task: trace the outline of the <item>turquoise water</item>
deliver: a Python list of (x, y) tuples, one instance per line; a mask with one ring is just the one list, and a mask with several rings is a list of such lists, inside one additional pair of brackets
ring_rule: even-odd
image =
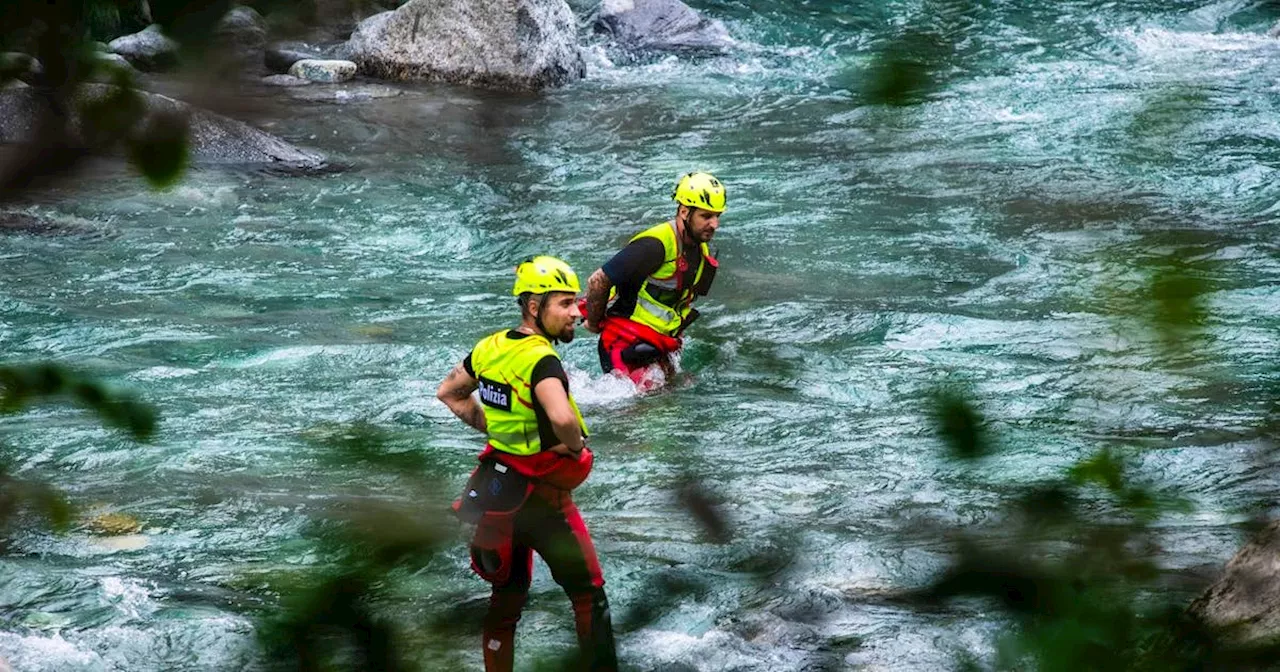
[[(655, 622), (619, 633), (622, 656), (638, 670), (681, 661), (699, 670), (920, 669), (944, 667), (958, 651), (987, 656), (1002, 623), (976, 606), (922, 612), (893, 597), (925, 583), (949, 558), (935, 526), (989, 523), (1013, 485), (1050, 476), (1103, 445), (1134, 449), (1140, 476), (1181, 490), (1198, 508), (1165, 522), (1161, 565), (1198, 576), (1227, 560), (1240, 542), (1244, 503), (1272, 497), (1275, 481), (1256, 458), (1275, 374), (1280, 270), (1275, 241), (1280, 157), (1280, 43), (1264, 34), (1277, 17), (1263, 2), (833, 3), (753, 0), (698, 5), (727, 24), (742, 46), (726, 58), (625, 60), (588, 37), (588, 79), (542, 97), (512, 97), (437, 86), (411, 87), (395, 98), (324, 103), (265, 93), (263, 127), (349, 166), (343, 172), (303, 178), (200, 169), (170, 192), (149, 192), (125, 169), (106, 169), (23, 206), (66, 223), (69, 235), (0, 237), (0, 340), (6, 361), (56, 360), (90, 369), (154, 402), (164, 417), (157, 440), (140, 447), (72, 410), (46, 408), (2, 422), (22, 475), (55, 483), (81, 504), (128, 513), (142, 521), (146, 547), (116, 552), (82, 529), (62, 537), (25, 531), (0, 566), (0, 655), (20, 670), (238, 670), (255, 665), (253, 615), (276, 604), (268, 577), (324, 563), (301, 538), (309, 520), (344, 493), (398, 500), (410, 495), (395, 481), (318, 459), (312, 436), (360, 421), (386, 430), (460, 485), (482, 443), (433, 398), (436, 384), (479, 338), (516, 318), (508, 290), (515, 259), (554, 252), (586, 275), (638, 229), (670, 215), (670, 183), (688, 169), (712, 170), (730, 186), (730, 210), (716, 239), (723, 267), (672, 386), (649, 396), (597, 372), (594, 338), (582, 337), (562, 350), (593, 435), (598, 467), (577, 498), (597, 542), (616, 613), (650, 602), (665, 581), (701, 585)], [(940, 86), (921, 104), (895, 110), (868, 103), (863, 92), (872, 58), (909, 24), (931, 26), (956, 46)], [(1207, 269), (1207, 327), (1193, 348), (1169, 350), (1143, 315), (1149, 268), (1176, 253)], [(928, 395), (942, 383), (968, 384), (1002, 451), (998, 469), (962, 472), (945, 460), (928, 416)], [(482, 605), (487, 592), (456, 545), (416, 576), (402, 616), (412, 623), (440, 604)], [(574, 641), (567, 601), (540, 568), (519, 643), (521, 660), (567, 651)], [(729, 544), (710, 543), (673, 496), (686, 473), (700, 475), (734, 522)], [(433, 642), (424, 660), (478, 668), (478, 638), (462, 635)]]

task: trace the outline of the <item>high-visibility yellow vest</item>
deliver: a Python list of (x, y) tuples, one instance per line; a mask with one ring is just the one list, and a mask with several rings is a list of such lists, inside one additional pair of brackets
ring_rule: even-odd
[[(558, 356), (548, 340), (540, 335), (527, 335), (522, 338), (510, 338), (506, 329), (479, 341), (471, 354), (471, 364), (479, 383), (481, 405), (485, 416), (489, 442), (495, 449), (516, 455), (531, 455), (540, 452), (542, 448), (534, 406), (534, 392), (530, 383), (535, 365), (547, 355)], [(577, 418), (584, 438), (588, 435), (585, 422), (573, 397), (569, 394), (569, 402)]]
[(676, 336), (682, 331), (691, 310), (691, 304), (695, 297), (695, 290), (702, 278), (711, 257), (707, 243), (700, 243), (701, 255), (693, 282), (687, 287), (681, 284), (683, 274), (679, 269), (682, 252), (673, 222), (664, 222), (648, 229), (633, 237), (630, 242), (649, 237), (658, 239), (664, 247), (664, 263), (648, 277), (639, 290), (635, 307), (629, 319), (648, 326), (665, 335)]

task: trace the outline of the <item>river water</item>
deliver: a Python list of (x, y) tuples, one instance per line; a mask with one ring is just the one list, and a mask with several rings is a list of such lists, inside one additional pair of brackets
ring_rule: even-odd
[[(538, 252), (563, 256), (585, 277), (636, 231), (670, 215), (670, 186), (682, 171), (708, 169), (729, 185), (729, 209), (716, 240), (722, 269), (672, 386), (647, 396), (597, 370), (593, 336), (561, 348), (593, 435), (597, 469), (576, 496), (597, 542), (617, 620), (679, 583), (697, 585), (657, 619), (619, 631), (620, 652), (635, 670), (945, 669), (960, 652), (986, 657), (1004, 623), (978, 605), (918, 611), (891, 596), (924, 584), (948, 562), (946, 540), (924, 530), (989, 522), (1013, 485), (1050, 477), (1103, 445), (1132, 452), (1139, 477), (1179, 490), (1197, 508), (1165, 521), (1161, 565), (1197, 576), (1222, 564), (1240, 544), (1245, 503), (1271, 497), (1275, 484), (1255, 458), (1275, 382), (1280, 270), (1275, 240), (1280, 202), (1280, 42), (1265, 35), (1278, 16), (1262, 2), (848, 2), (725, 0), (696, 5), (727, 24), (742, 45), (728, 57), (627, 60), (587, 36), (588, 79), (540, 97), (512, 97), (441, 86), (406, 87), (399, 97), (308, 101), (274, 91), (258, 124), (294, 142), (324, 151), (347, 169), (309, 178), (197, 169), (170, 192), (150, 192), (126, 169), (107, 170), (31, 201), (30, 210), (66, 223), (69, 235), (0, 237), (0, 343), (5, 361), (56, 360), (90, 370), (154, 403), (164, 418), (156, 440), (140, 447), (72, 409), (46, 407), (2, 421), (20, 475), (57, 484), (79, 504), (136, 516), (145, 546), (115, 551), (87, 531), (19, 533), (0, 567), (0, 654), (19, 670), (238, 670), (257, 665), (253, 617), (276, 602), (267, 577), (323, 564), (302, 537), (308, 521), (338, 491), (393, 498), (406, 494), (363, 467), (320, 461), (310, 436), (363, 422), (430, 456), (452, 488), (460, 485), (482, 443), (433, 398), (436, 384), (478, 339), (516, 319), (509, 289), (515, 260)], [(864, 94), (874, 56), (911, 26), (939, 31), (955, 46), (936, 89), (918, 104), (889, 109)], [(1174, 255), (1207, 268), (1206, 331), (1191, 348), (1169, 348), (1142, 313), (1149, 269)], [(969, 388), (1001, 452), (991, 469), (962, 470), (946, 460), (929, 416), (929, 394), (948, 383)], [(402, 617), (409, 624), (442, 602), (481, 608), (487, 593), (456, 544), (424, 570)], [(518, 644), (522, 663), (571, 649), (569, 604), (541, 568)], [(733, 523), (728, 543), (710, 541), (672, 494), (688, 473), (700, 477)], [(436, 639), (423, 659), (477, 669), (478, 636)]]

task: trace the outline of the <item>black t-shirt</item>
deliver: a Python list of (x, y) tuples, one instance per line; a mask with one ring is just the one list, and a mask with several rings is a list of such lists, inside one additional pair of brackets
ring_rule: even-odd
[[(546, 378), (558, 378), (562, 383), (567, 394), (569, 387), (567, 376), (559, 357), (553, 354), (548, 354), (539, 360), (533, 368), (530, 384), (531, 388), (536, 388), (537, 384)], [(533, 408), (537, 421), (540, 441), (545, 448), (559, 444), (561, 440), (557, 437), (546, 413), (535, 393), (533, 399)], [(472, 356), (469, 352), (462, 364), (464, 369), (472, 378), (477, 378), (472, 362)], [(506, 333), (508, 338), (518, 340), (531, 336), (515, 330), (510, 330)]]
[[(608, 315), (629, 317), (634, 311), (639, 291), (648, 277), (658, 270), (666, 261), (665, 250), (661, 240), (647, 236), (631, 242), (606, 262), (602, 269), (616, 289), (617, 298), (607, 311)], [(684, 243), (682, 251), (687, 265), (682, 281), (682, 287), (689, 288), (694, 284), (701, 259), (700, 245)]]

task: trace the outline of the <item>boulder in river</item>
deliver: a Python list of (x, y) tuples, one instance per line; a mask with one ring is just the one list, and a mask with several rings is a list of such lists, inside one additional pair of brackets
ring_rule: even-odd
[(267, 31), (266, 22), (260, 14), (251, 8), (242, 6), (233, 8), (219, 21), (213, 32), (214, 48), (217, 49), (235, 65), (244, 68), (260, 68), (266, 43)]
[(262, 83), (270, 86), (287, 87), (306, 86), (313, 82), (286, 74), (276, 74), (261, 78)]
[(705, 18), (679, 0), (603, 0), (594, 21), (595, 31), (610, 35), (621, 48), (642, 51), (690, 51), (723, 52), (734, 46), (734, 41), (721, 21)]
[(301, 60), (351, 60), (346, 57), (346, 43), (314, 44), (305, 42), (292, 41), (274, 43), (266, 47), (263, 54), (264, 65), (272, 72), (282, 74), (287, 73), (294, 63)]
[(118, 73), (123, 72), (136, 78), (139, 74), (126, 58), (118, 54), (107, 52), (94, 52), (93, 59), (97, 62), (97, 66), (90, 79), (97, 82), (106, 83), (114, 82)]
[[(299, 148), (281, 139), (242, 122), (207, 111), (159, 94), (138, 91), (143, 107), (143, 113), (136, 123), (147, 123), (158, 115), (178, 115), (187, 119), (190, 157), (194, 164), (212, 164), (248, 165), (277, 168), (289, 171), (307, 172), (325, 169), (326, 159), (316, 152)], [(0, 143), (23, 143), (31, 141), (37, 117), (45, 110), (35, 88), (0, 90)], [(82, 109), (86, 103), (105, 99), (116, 91), (115, 87), (102, 84), (85, 84), (78, 90), (75, 110)], [(77, 129), (81, 128), (81, 119), (73, 118), (72, 125)]]
[(356, 64), (350, 61), (338, 60), (324, 60), (304, 59), (293, 64), (288, 73), (294, 77), (315, 82), (328, 83), (339, 83), (347, 81), (353, 78), (357, 69)]
[(577, 30), (574, 15), (564, 0), (411, 0), (396, 10), (377, 14), (359, 23), (348, 42), (348, 55), (365, 75), (392, 80), (433, 80), (497, 89), (538, 90), (571, 82), (585, 76), (585, 63), (577, 43)]
[[(213, 57), (222, 63), (242, 69), (261, 68), (266, 41), (267, 30), (265, 19), (250, 7), (235, 7), (226, 13), (213, 28), (210, 44)], [(158, 24), (154, 24), (141, 31), (112, 40), (108, 45), (111, 51), (126, 58), (136, 67), (145, 71), (159, 71), (169, 69), (177, 65), (179, 60), (180, 43), (164, 33)]]
[(35, 83), (43, 76), (43, 67), (39, 60), (27, 54), (18, 52), (2, 52), (0, 56), (0, 69), (14, 74), (17, 80)]
[(178, 61), (179, 44), (164, 34), (159, 25), (152, 25), (139, 32), (112, 40), (108, 45), (111, 51), (124, 57), (137, 68), (148, 71), (162, 70), (175, 66)]
[(1211, 625), (1230, 629), (1242, 644), (1259, 643), (1280, 638), (1280, 520), (1270, 524), (1256, 537), (1242, 548), (1227, 564), (1223, 576), (1191, 604), (1190, 610)]
[(48, 237), (76, 237), (84, 239), (98, 239), (113, 235), (114, 231), (106, 227), (101, 223), (64, 214), (52, 214), (36, 211), (21, 211), (0, 209), (0, 235), (28, 235)]

